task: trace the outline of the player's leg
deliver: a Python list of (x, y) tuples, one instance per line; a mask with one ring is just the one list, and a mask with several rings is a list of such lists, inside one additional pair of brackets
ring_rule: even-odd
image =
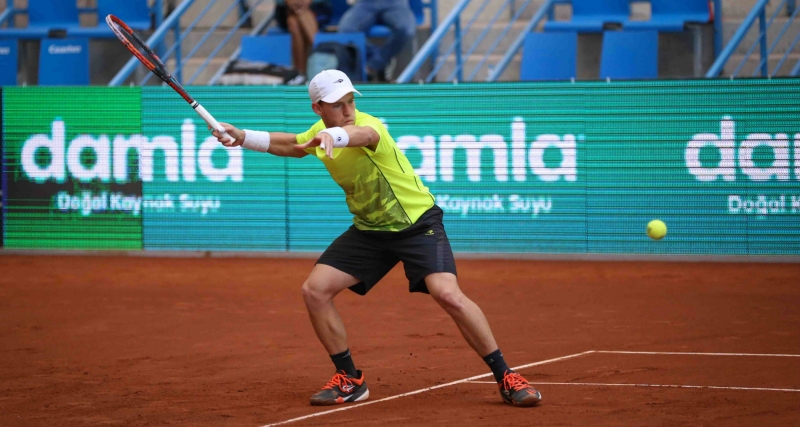
[(313, 327), (318, 338), (328, 352), (336, 368), (336, 372), (331, 380), (319, 391), (311, 397), (310, 402), (314, 406), (331, 405), (348, 402), (362, 401), (368, 398), (369, 394), (363, 373), (355, 368), (347, 343), (344, 324), (333, 302), (334, 297), (343, 290), (360, 282), (360, 280), (351, 275), (324, 264), (316, 264), (302, 288), (302, 295)]
[(451, 317), (468, 343), (484, 360), (491, 369), (500, 389), (501, 396), (505, 402), (517, 406), (533, 406), (541, 402), (541, 394), (526, 381), (523, 377), (509, 369), (496, 343), (487, 320), (481, 309), (463, 293), (458, 285), (456, 275), (449, 273), (434, 273), (425, 277), (425, 283), (430, 294), (434, 299)]
[(308, 278), (302, 287), (302, 295), (313, 327), (318, 338), (330, 355), (334, 355), (347, 351), (346, 333), (343, 322), (333, 302), (334, 297), (344, 290), (360, 282), (360, 280), (351, 275), (330, 266), (322, 264), (316, 264)]
[(458, 285), (456, 276), (451, 273), (434, 273), (425, 277), (425, 282), (430, 294), (434, 299), (453, 319), (464, 337), (471, 347), (481, 356), (487, 355), (494, 351), (498, 348), (487, 320), (481, 309), (462, 292)]
[(363, 372), (356, 369), (348, 346), (344, 324), (333, 302), (336, 295), (348, 288), (361, 295), (366, 294), (398, 261), (394, 256), (383, 254), (381, 246), (352, 227), (333, 242), (321, 256), (302, 288), (302, 292), (312, 325), (320, 341), (328, 352), (336, 368), (336, 374), (322, 389), (311, 398), (311, 405), (330, 405), (366, 400), (369, 395)]
[(539, 392), (529, 385), (526, 380), (509, 369), (497, 345), (485, 316), (480, 308), (461, 291), (457, 281), (455, 262), (450, 244), (442, 223), (443, 211), (435, 206), (423, 215), (407, 232), (408, 235), (393, 245), (395, 252), (403, 262), (411, 292), (427, 292), (451, 316), (462, 334), (471, 347), (482, 357), (492, 371), (500, 387), (501, 394), (505, 402), (519, 406), (533, 406), (541, 400)]

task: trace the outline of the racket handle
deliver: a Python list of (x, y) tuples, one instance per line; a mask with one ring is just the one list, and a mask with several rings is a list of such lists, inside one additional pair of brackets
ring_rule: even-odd
[(207, 124), (217, 131), (222, 134), (222, 136), (227, 138), (229, 142), (233, 142), (236, 140), (229, 135), (219, 123), (203, 106), (198, 103), (194, 107), (195, 110)]

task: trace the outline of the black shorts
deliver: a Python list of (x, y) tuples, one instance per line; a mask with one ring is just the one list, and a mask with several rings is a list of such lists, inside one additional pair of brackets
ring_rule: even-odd
[(428, 293), (424, 278), (432, 273), (447, 272), (456, 274), (455, 262), (451, 247), (442, 223), (443, 211), (435, 205), (419, 218), (417, 222), (408, 228), (399, 232), (379, 231), (362, 231), (352, 226), (334, 241), (320, 257), (316, 263), (328, 265), (353, 276), (362, 281), (349, 289), (360, 295), (364, 295), (400, 261), (403, 262), (406, 276), (409, 281), (409, 291)]

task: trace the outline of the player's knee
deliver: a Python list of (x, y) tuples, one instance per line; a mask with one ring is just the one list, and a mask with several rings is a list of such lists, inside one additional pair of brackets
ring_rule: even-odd
[(437, 303), (447, 311), (459, 311), (463, 309), (464, 305), (464, 295), (457, 289), (448, 289), (437, 292), (431, 294)]
[(310, 279), (305, 282), (301, 288), (303, 298), (306, 305), (312, 307), (322, 305), (331, 299), (323, 290), (323, 287)]

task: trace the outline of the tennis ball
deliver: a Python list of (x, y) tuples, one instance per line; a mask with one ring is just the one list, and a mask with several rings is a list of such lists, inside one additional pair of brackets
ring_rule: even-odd
[(651, 220), (647, 225), (646, 233), (651, 239), (655, 240), (659, 240), (663, 238), (667, 233), (667, 228), (665, 223), (659, 220)]

